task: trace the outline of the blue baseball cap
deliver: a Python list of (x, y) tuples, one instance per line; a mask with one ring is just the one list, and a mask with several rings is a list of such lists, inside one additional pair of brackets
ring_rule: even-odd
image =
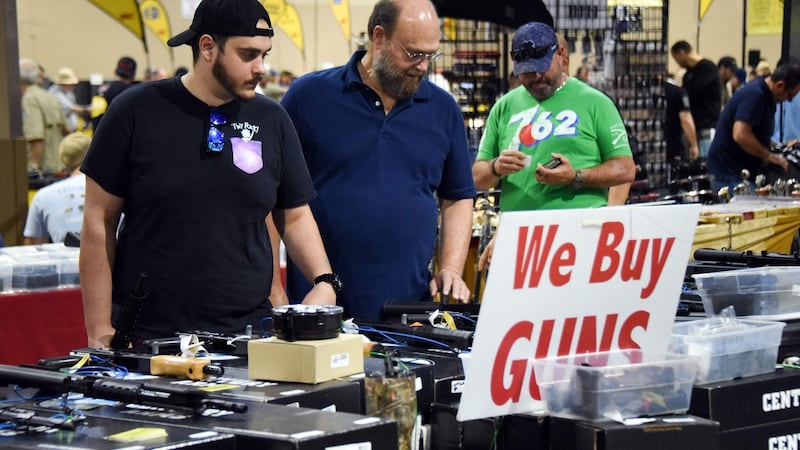
[(514, 64), (514, 74), (519, 75), (523, 73), (538, 72), (546, 72), (551, 66), (554, 53), (558, 48), (558, 40), (555, 32), (551, 26), (541, 22), (530, 22), (518, 28), (513, 37), (510, 54)]

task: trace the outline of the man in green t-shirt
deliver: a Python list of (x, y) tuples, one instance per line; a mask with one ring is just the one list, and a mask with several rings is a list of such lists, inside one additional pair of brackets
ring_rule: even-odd
[[(477, 189), (487, 189), (497, 185), (502, 178), (500, 205), (502, 211), (599, 207), (609, 204), (623, 204), (625, 199), (609, 198), (609, 187), (626, 185), (634, 180), (635, 168), (625, 126), (612, 100), (605, 94), (568, 75), (568, 49), (558, 43), (557, 34), (548, 24), (531, 22), (519, 27), (512, 40), (511, 57), (514, 62), (514, 74), (520, 77), (521, 85), (505, 94), (491, 109), (473, 168), (473, 175)], [(556, 158), (559, 164), (549, 169), (544, 164)], [(483, 261), (490, 257), (492, 248), (488, 248)]]

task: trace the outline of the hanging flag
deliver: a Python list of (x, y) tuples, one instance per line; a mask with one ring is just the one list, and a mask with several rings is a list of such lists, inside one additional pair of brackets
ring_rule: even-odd
[(260, 0), (260, 2), (268, 12), (273, 25), (277, 25), (281, 17), (286, 14), (286, 9), (288, 6), (285, 0)]
[(328, 0), (332, 10), (344, 34), (346, 41), (350, 43), (351, 35), (350, 13), (349, 4), (349, 0)]
[(87, 0), (96, 6), (115, 20), (121, 24), (136, 36), (143, 44), (145, 48), (145, 52), (147, 52), (147, 47), (144, 35), (141, 17), (139, 11), (138, 5), (136, 0)]
[(284, 0), (259, 0), (267, 11), (274, 26), (280, 27), (284, 31), (304, 55), (304, 40), (302, 31), (302, 27), (299, 16), (295, 8)]
[(450, 41), (455, 41), (457, 38), (457, 21), (453, 18), (446, 17), (442, 19), (442, 31), (446, 38)]
[(278, 26), (282, 28), (292, 41), (304, 55), (304, 41), (301, 22), (299, 16), (295, 7), (289, 4), (286, 4), (285, 14), (281, 16), (278, 22)]
[(140, 11), (144, 25), (153, 33), (157, 36), (160, 41), (170, 49), (172, 48), (167, 45), (167, 41), (171, 36), (169, 20), (165, 9), (159, 0), (141, 0), (139, 5)]
[(702, 21), (710, 6), (713, 0), (700, 0), (699, 7), (699, 19)]

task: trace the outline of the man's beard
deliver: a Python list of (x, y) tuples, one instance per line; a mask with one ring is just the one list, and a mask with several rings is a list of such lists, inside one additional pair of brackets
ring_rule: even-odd
[(550, 98), (560, 87), (562, 82), (561, 80), (561, 76), (558, 77), (548, 78), (542, 75), (540, 81), (544, 81), (544, 86), (536, 86), (538, 83), (531, 81), (524, 84), (531, 96), (540, 101)]
[[(241, 99), (246, 99), (240, 93), (243, 88), (234, 81), (229, 75), (227, 70), (220, 60), (219, 55), (212, 65), (212, 74), (216, 81), (232, 96)], [(251, 83), (257, 83), (259, 80), (252, 80)], [(251, 91), (254, 93), (254, 87)]]
[(373, 69), (377, 79), (382, 89), (389, 95), (400, 101), (407, 99), (414, 95), (417, 91), (421, 82), (421, 79), (424, 74), (420, 73), (417, 78), (406, 76), (409, 75), (398, 68), (389, 57), (379, 52), (373, 63)]

